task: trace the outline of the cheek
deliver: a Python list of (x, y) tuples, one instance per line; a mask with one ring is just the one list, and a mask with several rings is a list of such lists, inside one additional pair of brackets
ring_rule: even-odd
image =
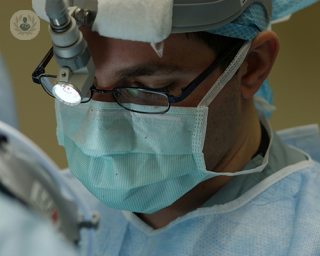
[(237, 136), (238, 125), (240, 118), (240, 86), (234, 81), (230, 81), (217, 96), (209, 106), (209, 108), (206, 134), (204, 147), (203, 151), (208, 170), (213, 168), (219, 161), (230, 149), (234, 143)]

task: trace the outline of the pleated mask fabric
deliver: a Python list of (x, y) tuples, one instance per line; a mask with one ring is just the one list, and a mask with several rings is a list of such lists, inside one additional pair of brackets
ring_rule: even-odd
[(87, 188), (94, 195), (109, 207), (137, 212), (152, 213), (171, 204), (203, 180), (207, 175), (202, 155), (202, 151), (206, 126), (207, 108), (172, 108), (164, 115), (153, 115), (134, 113), (121, 108), (117, 103), (92, 101), (76, 107), (70, 107), (56, 101), (57, 122), (58, 124), (57, 133), (59, 144), (65, 147), (70, 170)]

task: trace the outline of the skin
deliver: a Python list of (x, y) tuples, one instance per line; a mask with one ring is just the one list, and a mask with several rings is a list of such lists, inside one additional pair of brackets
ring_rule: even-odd
[[(264, 31), (257, 35), (254, 39), (247, 55), (238, 72), (226, 85), (209, 106), (206, 137), (203, 151), (207, 170), (217, 172), (238, 172), (247, 164), (258, 149), (261, 138), (261, 133), (259, 121), (253, 102), (253, 96), (258, 90), (263, 82), (269, 74), (279, 50), (279, 41), (277, 35), (271, 31)], [(104, 37), (93, 31), (88, 27), (82, 26), (80, 29), (88, 43), (96, 69), (96, 85), (101, 89), (110, 89), (121, 86), (134, 86), (139, 87), (143, 85), (152, 88), (161, 88), (173, 82), (177, 87), (167, 93), (174, 95), (181, 95), (181, 88), (186, 86), (209, 66), (217, 56), (208, 46), (201, 42), (186, 38), (185, 34), (171, 34), (164, 42), (164, 50), (163, 57), (159, 58), (149, 43), (122, 40)], [(230, 181), (233, 177), (223, 176), (217, 176), (199, 184), (171, 205), (152, 214), (135, 214), (146, 223), (155, 229), (162, 228), (178, 217), (186, 214), (200, 207), (220, 189)], [(204, 81), (183, 101), (172, 106), (196, 107), (222, 73), (222, 69), (217, 69)], [(95, 100), (114, 102), (113, 95), (95, 95)], [(141, 66), (154, 67), (154, 72), (144, 74), (135, 68)], [(175, 66), (175, 70), (166, 70), (166, 66)]]

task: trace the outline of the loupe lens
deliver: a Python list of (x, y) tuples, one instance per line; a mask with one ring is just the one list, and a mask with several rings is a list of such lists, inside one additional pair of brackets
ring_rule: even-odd
[(68, 105), (72, 106), (79, 105), (81, 102), (81, 97), (80, 95), (71, 85), (67, 84), (58, 83), (53, 87), (52, 91), (53, 95), (59, 100)]

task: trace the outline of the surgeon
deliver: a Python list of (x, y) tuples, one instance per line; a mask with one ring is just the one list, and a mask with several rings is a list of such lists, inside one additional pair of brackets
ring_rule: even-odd
[[(92, 208), (99, 209), (102, 220), (100, 229), (96, 234), (96, 255), (318, 255), (320, 251), (320, 165), (305, 152), (285, 144), (277, 133), (273, 131), (262, 109), (271, 111), (270, 90), (264, 101), (254, 95), (262, 88), (268, 90), (267, 80), (279, 50), (279, 39), (275, 33), (267, 29), (270, 23), (270, 9), (265, 2), (250, 2), (241, 15), (222, 26), (210, 29), (204, 26), (190, 33), (170, 33), (163, 39), (148, 37), (143, 25), (134, 27), (141, 18), (141, 8), (147, 6), (148, 1), (135, 1), (124, 1), (129, 6), (113, 4), (104, 9), (108, 1), (98, 1), (98, 17), (94, 26), (81, 26), (80, 30), (88, 43), (96, 69), (91, 101), (74, 106), (68, 106), (56, 99), (57, 133), (59, 144), (65, 148), (71, 174), (67, 173), (71, 184)], [(288, 1), (274, 0), (272, 4), (272, 19), (281, 18), (311, 4), (316, 1)], [(119, 11), (119, 23), (124, 22), (121, 28), (113, 31), (104, 21), (115, 12)], [(165, 5), (166, 1), (157, 1), (157, 12), (144, 14), (151, 19), (161, 12), (161, 5)], [(120, 9), (132, 10), (136, 18), (130, 19)], [(195, 10), (194, 14), (200, 19), (204, 14)]]

